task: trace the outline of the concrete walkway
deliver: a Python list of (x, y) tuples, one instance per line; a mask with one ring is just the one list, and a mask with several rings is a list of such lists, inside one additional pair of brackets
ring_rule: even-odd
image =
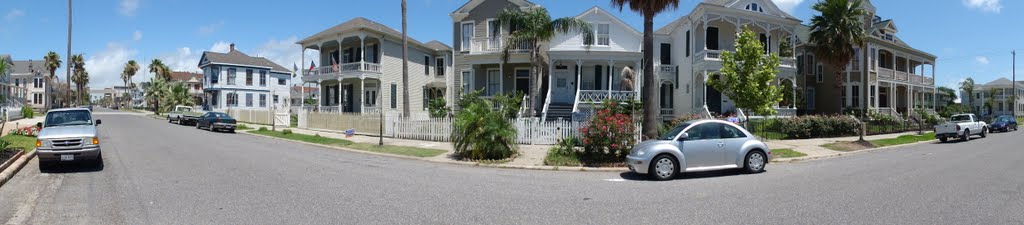
[[(779, 140), (773, 140), (766, 142), (769, 148), (776, 149), (789, 149), (806, 154), (808, 155), (802, 157), (786, 158), (783, 159), (777, 158), (773, 161), (791, 161), (813, 159), (827, 157), (837, 156), (851, 152), (847, 152), (837, 151), (821, 147), (821, 145), (829, 144), (839, 142), (849, 142), (856, 141), (860, 138), (855, 136), (853, 137), (825, 138), (811, 139)], [(865, 136), (864, 139), (869, 141), (874, 140), (894, 138), (904, 135), (917, 135), (916, 131), (910, 132)]]
[(43, 121), (45, 117), (43, 116), (37, 116), (33, 118), (25, 118), (13, 121), (7, 122), (4, 126), (2, 131), (0, 131), (0, 136), (7, 135), (10, 131), (21, 128), (27, 127), (34, 126), (38, 123)]

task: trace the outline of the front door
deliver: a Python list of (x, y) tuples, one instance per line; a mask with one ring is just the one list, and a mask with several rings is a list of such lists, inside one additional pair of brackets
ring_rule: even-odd
[(719, 91), (712, 87), (708, 86), (707, 89), (707, 98), (706, 103), (710, 112), (718, 114), (722, 113), (722, 96)]
[(525, 95), (530, 95), (530, 71), (525, 69), (515, 70), (515, 78), (516, 76), (515, 85), (515, 90), (521, 92)]
[(689, 128), (686, 132), (689, 137), (682, 142), (683, 147), (682, 149), (687, 168), (715, 166), (719, 166), (723, 164), (723, 160), (724, 156), (721, 149), (725, 145), (720, 136), (721, 124), (715, 123), (705, 123)]
[(354, 85), (352, 84), (345, 84), (343, 90), (343, 94), (345, 111), (348, 112), (354, 112), (354, 108), (355, 104), (353, 91), (354, 89)]
[(575, 84), (574, 79), (566, 70), (561, 72), (555, 72), (553, 78), (553, 84), (551, 84), (552, 90), (552, 94), (551, 98), (553, 102), (560, 103), (572, 103), (575, 99)]

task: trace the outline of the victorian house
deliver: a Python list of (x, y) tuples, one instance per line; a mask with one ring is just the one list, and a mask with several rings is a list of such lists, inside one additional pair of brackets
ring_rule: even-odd
[(292, 75), (291, 71), (265, 58), (250, 56), (236, 49), (233, 43), (227, 53), (209, 52), (204, 52), (197, 66), (203, 71), (202, 88), (205, 98), (203, 109), (217, 111), (225, 111), (229, 109), (264, 109), (269, 110), (284, 109), (288, 107), (290, 80)]

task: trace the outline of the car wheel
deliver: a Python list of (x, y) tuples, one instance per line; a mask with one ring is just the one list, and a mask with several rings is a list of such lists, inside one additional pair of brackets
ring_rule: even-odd
[(946, 143), (948, 140), (948, 138), (944, 137), (942, 137), (939, 139), (941, 143)]
[(747, 173), (759, 173), (764, 171), (765, 166), (767, 162), (767, 158), (763, 152), (759, 151), (752, 151), (747, 154), (744, 165), (744, 168)]
[(231, 129), (226, 132), (230, 133), (235, 133), (235, 130), (233, 129)]
[(50, 167), (50, 163), (42, 161), (39, 161), (38, 164), (39, 170), (42, 172), (48, 171), (51, 166)]
[(201, 129), (200, 125), (198, 122), (196, 123), (195, 124), (196, 129)]
[(659, 155), (653, 159), (649, 169), (648, 174), (653, 180), (658, 180), (660, 181), (669, 180), (675, 177), (679, 170), (679, 166), (677, 160), (672, 157), (668, 155)]
[(987, 128), (983, 128), (983, 129), (980, 134), (980, 137), (984, 138), (988, 136), (987, 135), (988, 129)]
[(962, 136), (961, 135), (961, 140), (966, 142), (970, 140), (970, 130), (964, 130), (964, 132)]

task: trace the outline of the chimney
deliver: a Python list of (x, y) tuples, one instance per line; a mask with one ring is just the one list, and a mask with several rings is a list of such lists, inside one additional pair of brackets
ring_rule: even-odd
[(232, 43), (228, 46), (230, 46), (229, 52), (231, 52), (235, 51), (235, 45), (236, 44)]

